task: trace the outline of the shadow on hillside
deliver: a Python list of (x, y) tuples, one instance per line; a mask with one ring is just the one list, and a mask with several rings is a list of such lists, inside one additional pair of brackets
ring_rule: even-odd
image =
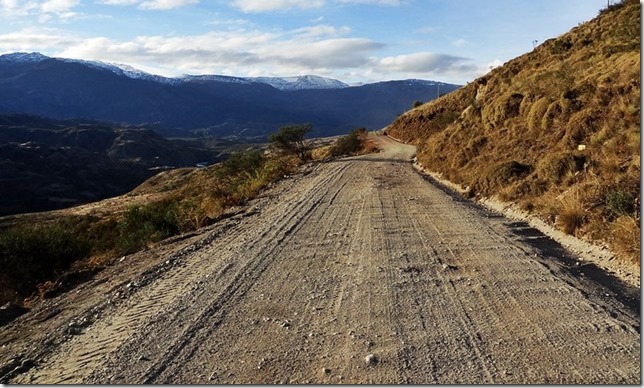
[[(619, 301), (626, 309), (639, 316), (641, 310), (640, 301), (640, 288), (634, 287), (612, 274), (607, 272), (595, 264), (588, 262), (581, 262), (563, 246), (526, 222), (522, 221), (511, 221), (499, 213), (490, 210), (466, 198), (442, 184), (430, 176), (421, 173), (415, 170), (421, 177), (450, 197), (456, 202), (473, 209), (486, 218), (490, 219), (494, 218), (507, 220), (504, 224), (519, 240), (539, 252), (537, 260), (549, 269), (553, 274), (569, 283), (566, 277), (573, 278), (584, 287), (580, 290), (576, 283), (571, 285), (585, 294), (587, 298), (593, 301), (600, 302), (611, 299)], [(638, 325), (636, 329), (639, 333), (640, 329)]]
[[(592, 262), (581, 262), (563, 246), (526, 222), (522, 221), (508, 222), (506, 225), (520, 240), (536, 249), (539, 253), (539, 260), (553, 272), (558, 271), (569, 275), (581, 281), (585, 281), (597, 285), (592, 289), (597, 289), (595, 296), (601, 299), (605, 297), (613, 297), (635, 314), (640, 315), (641, 308), (640, 303), (640, 291), (612, 274), (607, 272)], [(553, 268), (550, 264), (555, 264), (557, 268)]]

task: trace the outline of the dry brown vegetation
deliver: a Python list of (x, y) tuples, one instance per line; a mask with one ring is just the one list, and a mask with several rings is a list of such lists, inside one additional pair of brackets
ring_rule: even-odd
[[(8, 301), (20, 303), (27, 297), (27, 305), (39, 299), (57, 295), (83, 281), (118, 257), (136, 252), (177, 234), (198, 229), (213, 223), (225, 216), (232, 209), (257, 196), (263, 189), (297, 170), (303, 162), (295, 151), (251, 149), (233, 154), (227, 161), (205, 168), (184, 168), (162, 172), (149, 179), (127, 195), (104, 201), (90, 212), (68, 213), (57, 211), (8, 217), (0, 228), (0, 264), (4, 270), (0, 274), (0, 306)], [(338, 139), (332, 144), (311, 149), (305, 159), (322, 160), (330, 157), (373, 152), (377, 149), (363, 128)]]
[(293, 154), (266, 156), (264, 150), (251, 150), (234, 154), (226, 161), (210, 167), (201, 169), (182, 169), (162, 173), (148, 180), (130, 194), (145, 199), (129, 206), (114, 206), (83, 215), (60, 215), (56, 212), (50, 216), (33, 215), (19, 218), (10, 225), (0, 230), (0, 264), (5, 269), (0, 275), (0, 304), (10, 301), (18, 302), (38, 290), (34, 296), (40, 298), (55, 294), (65, 288), (73, 287), (74, 277), (70, 278), (69, 273), (83, 273), (95, 271), (108, 264), (115, 258), (138, 251), (174, 235), (203, 227), (220, 219), (228, 209), (241, 204), (254, 197), (265, 187), (296, 170), (301, 161)]
[(627, 0), (604, 9), (596, 18), (555, 39), (548, 40), (529, 53), (512, 60), (454, 92), (402, 114), (386, 131), (394, 137), (418, 145), (418, 160), (427, 168), (442, 173), (448, 180), (468, 186), (472, 195), (489, 196), (497, 195), (503, 200), (515, 202), (523, 208), (542, 216), (568, 233), (607, 243), (624, 258), (639, 262), (640, 129), (640, 4), (635, 0)]

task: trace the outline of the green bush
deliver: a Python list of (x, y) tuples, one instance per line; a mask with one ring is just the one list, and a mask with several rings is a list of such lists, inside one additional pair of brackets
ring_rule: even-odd
[[(0, 231), (0, 306), (10, 300), (17, 302), (33, 293), (40, 284), (54, 279), (70, 268), (73, 263), (95, 256), (130, 254), (144, 248), (148, 245), (188, 230), (192, 230), (212, 222), (228, 207), (237, 205), (254, 196), (263, 188), (292, 171), (294, 156), (267, 158), (262, 150), (252, 150), (233, 155), (227, 160), (213, 167), (208, 171), (199, 171), (198, 181), (188, 184), (183, 190), (174, 191), (169, 198), (141, 206), (132, 206), (120, 215), (115, 214), (101, 218), (88, 216), (78, 217), (68, 217), (52, 222), (41, 222), (31, 225), (20, 225)], [(87, 260), (88, 265), (97, 265), (91, 260)]]
[(55, 222), (30, 226), (25, 225), (9, 228), (0, 232), (0, 265), (5, 276), (13, 280), (19, 293), (25, 296), (40, 282), (50, 278), (52, 274), (65, 270), (74, 262), (87, 256), (91, 250), (91, 245), (86, 233), (78, 229), (79, 224), (77, 218), (70, 218)]
[(226, 161), (222, 162), (218, 168), (216, 173), (219, 178), (228, 178), (240, 175), (252, 175), (262, 168), (262, 167), (266, 161), (263, 151), (259, 150), (249, 150), (249, 151), (232, 154)]
[(134, 206), (126, 210), (118, 224), (119, 234), (118, 249), (124, 253), (131, 253), (146, 247), (147, 243), (159, 241), (176, 234), (180, 232), (180, 222), (178, 218), (178, 207), (176, 201), (162, 201), (142, 206)]
[(308, 146), (305, 141), (305, 134), (312, 130), (312, 125), (307, 123), (308, 124), (292, 125), (284, 126), (278, 129), (279, 130), (269, 136), (269, 141), (274, 148), (287, 153), (292, 153), (298, 156), (303, 161), (307, 159)]
[(362, 137), (366, 134), (366, 130), (363, 128), (353, 130), (350, 134), (349, 134), (338, 139), (333, 145), (331, 149), (331, 155), (334, 156), (349, 155), (354, 154), (358, 152), (362, 149), (363, 145)]
[(635, 202), (633, 196), (626, 192), (617, 190), (608, 192), (605, 199), (608, 210), (615, 216), (627, 215), (633, 212), (635, 207)]
[(476, 191), (486, 194), (490, 194), (526, 176), (532, 172), (533, 168), (531, 165), (522, 163), (513, 160), (511, 161), (499, 163), (488, 169), (484, 175), (478, 178), (475, 184)]

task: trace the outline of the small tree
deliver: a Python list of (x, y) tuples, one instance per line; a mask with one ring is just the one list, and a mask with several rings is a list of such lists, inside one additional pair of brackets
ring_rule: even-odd
[(277, 132), (270, 135), (269, 140), (273, 147), (283, 151), (296, 154), (301, 160), (305, 160), (308, 147), (304, 138), (305, 134), (312, 129), (312, 124), (300, 124), (298, 125), (289, 125), (281, 127)]
[(359, 128), (354, 130), (349, 134), (338, 139), (335, 142), (331, 148), (331, 155), (336, 156), (356, 154), (363, 148), (364, 144), (363, 139), (365, 139), (367, 135), (367, 132), (365, 128)]
[(416, 108), (424, 104), (423, 103), (423, 102), (419, 100), (415, 100), (412, 105), (412, 108)]

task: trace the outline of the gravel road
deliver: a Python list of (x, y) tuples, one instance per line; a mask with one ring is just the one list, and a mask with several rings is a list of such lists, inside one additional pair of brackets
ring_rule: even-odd
[(200, 232), (166, 242), (157, 248), (124, 258), (75, 290), (45, 302), (0, 330), (0, 381), (14, 383), (301, 383), (573, 383), (640, 384), (640, 290), (589, 264), (580, 264), (571, 253), (526, 224), (512, 221), (451, 193), (413, 171), (410, 161), (415, 149), (378, 136), (384, 152), (310, 166), (304, 172), (278, 184), (236, 214)]

